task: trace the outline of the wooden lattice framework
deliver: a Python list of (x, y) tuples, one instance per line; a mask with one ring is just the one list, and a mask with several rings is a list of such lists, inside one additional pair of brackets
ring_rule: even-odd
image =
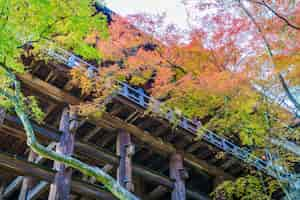
[[(101, 118), (92, 121), (88, 120), (81, 120), (75, 136), (74, 145), (74, 155), (84, 161), (101, 167), (106, 171), (117, 178), (125, 187), (133, 192), (142, 199), (172, 199), (183, 199), (186, 190), (186, 199), (209, 199), (208, 195), (216, 185), (225, 179), (233, 179), (245, 173), (242, 163), (230, 156), (225, 155), (221, 158), (215, 157), (219, 150), (203, 141), (197, 141), (193, 136), (183, 129), (174, 130), (170, 123), (165, 120), (145, 115), (143, 109), (137, 105), (120, 96), (116, 96), (107, 106), (107, 110)], [(49, 184), (55, 180), (55, 172), (52, 168), (54, 163), (32, 155), (26, 144), (26, 138), (20, 123), (16, 116), (7, 113), (1, 126), (0, 143), (0, 172), (2, 192), (1, 194), (4, 199), (48, 199)], [(68, 68), (62, 64), (37, 62), (29, 73), (18, 76), (22, 83), (23, 92), (27, 95), (37, 96), (46, 115), (45, 124), (35, 124), (34, 127), (40, 140), (51, 149), (54, 141), (58, 142), (63, 131), (59, 126), (61, 119), (62, 111), (70, 105), (78, 104), (87, 98), (80, 95), (80, 91), (69, 84)], [(114, 199), (114, 197), (102, 188), (100, 184), (76, 171), (73, 171), (71, 185), (71, 198), (78, 199)]]

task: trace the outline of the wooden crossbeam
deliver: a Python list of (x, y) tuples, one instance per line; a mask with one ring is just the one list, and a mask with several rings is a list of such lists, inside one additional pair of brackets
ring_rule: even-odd
[(5, 189), (5, 181), (1, 180), (0, 183), (0, 199), (3, 199), (3, 193)]
[[(129, 133), (133, 135), (142, 142), (147, 144), (157, 152), (166, 156), (175, 153), (177, 150), (172, 144), (164, 142), (160, 139), (155, 137), (131, 124), (127, 123), (123, 121), (118, 118), (111, 116), (107, 113), (105, 113), (102, 118), (96, 121), (96, 125), (102, 126), (110, 128), (124, 129)], [(25, 74), (18, 77), (24, 82), (34, 89), (47, 96), (62, 103), (75, 104), (79, 104), (81, 100), (63, 91), (58, 88), (47, 83), (29, 74)], [(206, 161), (200, 159), (193, 155), (189, 153), (184, 153), (184, 161), (189, 165), (193, 167), (197, 170), (204, 171), (213, 176), (221, 176), (225, 179), (234, 179), (234, 177), (213, 165), (210, 164)]]
[[(28, 198), (28, 194), (31, 189), (34, 185), (35, 180), (31, 177), (24, 177), (22, 184), (22, 185), (18, 200), (27, 200)], [(29, 152), (28, 161), (30, 162), (34, 162), (38, 157), (38, 155), (32, 151)]]
[(45, 181), (42, 181), (40, 182), (30, 191), (28, 196), (28, 200), (34, 200), (36, 199), (49, 188), (49, 183)]
[(24, 177), (23, 176), (19, 176), (11, 182), (5, 189), (2, 195), (3, 198), (6, 198), (12, 195), (16, 190), (17, 189), (21, 186), (22, 182)]
[[(0, 153), (0, 166), (9, 170), (14, 173), (21, 175), (31, 176), (37, 179), (46, 181), (51, 183), (54, 180), (55, 172), (54, 170), (48, 169), (44, 167), (37, 164), (31, 163), (23, 159), (1, 152)], [(72, 180), (72, 190), (76, 193), (82, 194), (87, 196), (91, 198), (101, 199), (114, 200), (115, 198), (109, 193), (101, 189), (89, 184), (76, 180)]]
[(102, 129), (101, 127), (97, 127), (91, 131), (84, 136), (82, 140), (83, 142), (87, 142), (95, 135)]
[(147, 195), (146, 200), (156, 200), (160, 198), (165, 195), (168, 191), (168, 189), (166, 187), (162, 186), (158, 186), (154, 189)]
[[(83, 143), (79, 141), (75, 141), (75, 153), (78, 157), (89, 158), (93, 159), (96, 162), (106, 162), (111, 164), (115, 166), (119, 166), (119, 158), (115, 155), (114, 155), (99, 147), (89, 143)], [(135, 175), (143, 177), (144, 179), (154, 183), (166, 186), (169, 190), (173, 188), (173, 182), (169, 178), (155, 172), (149, 169), (133, 164), (133, 172)], [(34, 123), (32, 123), (34, 130), (39, 138), (43, 137), (49, 140), (55, 141), (59, 141), (59, 135), (57, 130), (52, 130), (44, 128), (39, 126)], [(208, 197), (200, 193), (189, 190), (187, 190), (187, 195), (193, 199), (198, 200), (203, 200), (208, 199)], [(19, 131), (12, 131), (8, 133), (16, 137), (21, 138), (25, 141), (26, 136), (23, 132)], [(17, 117), (7, 115), (6, 120), (13, 123), (21, 125), (20, 121)]]
[[(24, 177), (23, 176), (19, 176), (13, 180), (6, 188), (3, 193), (3, 198), (7, 198), (11, 196), (13, 192), (17, 190), (21, 185), (24, 179)], [(43, 163), (46, 160), (42, 157), (38, 156), (34, 161), (34, 163), (39, 164)], [(53, 142), (51, 143), (47, 146), (47, 149), (53, 149), (55, 147), (56, 143)]]
[[(127, 123), (116, 117), (112, 116), (107, 113), (104, 113), (101, 119), (98, 120), (94, 123), (101, 124), (104, 126), (113, 127), (126, 130), (129, 133), (133, 135), (141, 141), (147, 144), (157, 153), (163, 156), (167, 156), (177, 152), (177, 149), (171, 144), (153, 136), (149, 133), (131, 124)], [(213, 176), (221, 176), (225, 179), (234, 179), (232, 176), (220, 169), (215, 166), (208, 163), (207, 161), (199, 159), (192, 154), (188, 153), (183, 153), (184, 161), (190, 166), (201, 172), (205, 171), (209, 174)]]
[[(51, 184), (49, 195), (49, 200), (56, 200), (69, 199), (70, 191), (71, 189), (72, 169), (63, 164), (59, 162), (55, 161), (54, 164), (54, 169), (57, 170), (57, 173), (53, 184)], [(74, 143), (75, 137), (73, 133), (71, 131), (71, 118), (72, 118), (70, 113), (69, 108), (65, 108), (63, 111), (61, 118), (59, 129), (62, 133), (61, 137), (60, 135), (60, 140), (56, 147), (56, 152), (68, 156), (72, 156), (74, 149)]]
[(20, 75), (17, 77), (24, 83), (29, 86), (33, 89), (40, 92), (56, 101), (73, 105), (76, 105), (81, 102), (80, 101), (79, 99), (73, 96), (72, 96), (58, 88), (53, 86), (48, 83), (37, 78), (28, 73)]
[[(113, 166), (109, 164), (106, 164), (106, 165), (102, 167), (102, 169), (104, 172), (109, 173), (113, 168)], [(89, 182), (93, 184), (97, 181), (96, 180), (94, 177), (90, 177), (90, 181)], [(85, 197), (81, 197), (83, 198), (80, 198), (80, 200), (89, 200)]]
[[(42, 181), (36, 185), (30, 192), (29, 195), (29, 199), (32, 200), (38, 199), (39, 196), (49, 188), (49, 183), (44, 181)], [(105, 165), (102, 169), (103, 171), (108, 172), (112, 169), (111, 165)], [(87, 198), (85, 197), (80, 200), (87, 200)]]

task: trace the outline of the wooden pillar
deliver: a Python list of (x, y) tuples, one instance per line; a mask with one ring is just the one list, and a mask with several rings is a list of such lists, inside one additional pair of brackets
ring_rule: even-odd
[(134, 193), (139, 197), (142, 199), (145, 199), (146, 194), (145, 193), (145, 183), (142, 177), (140, 176), (133, 176), (134, 186)]
[(2, 125), (4, 121), (6, 114), (6, 112), (4, 108), (0, 107), (0, 124)]
[[(72, 156), (74, 149), (74, 135), (77, 127), (75, 125), (79, 123), (76, 120), (75, 115), (71, 114), (70, 113), (68, 108), (65, 108), (63, 111), (60, 123), (59, 129), (62, 133), (60, 140), (56, 147), (56, 152), (63, 154), (67, 156)], [(48, 199), (51, 200), (69, 200), (70, 198), (71, 183), (72, 169), (65, 166), (65, 165), (58, 162), (54, 162), (54, 169), (57, 170), (54, 181), (50, 187), (50, 191)]]
[[(24, 177), (21, 188), (18, 200), (26, 200), (28, 199), (28, 195), (31, 189), (34, 187), (35, 181), (32, 177)], [(29, 152), (28, 160), (29, 162), (33, 162), (37, 159), (38, 155), (32, 151)]]
[(1, 176), (0, 178), (0, 200), (4, 199), (4, 194), (5, 190), (6, 186), (5, 188), (6, 185), (4, 180)]
[[(4, 180), (3, 181), (1, 176), (0, 178), (0, 200), (4, 199), (3, 198), (4, 193), (5, 189), (5, 185)], [(4, 108), (0, 107), (0, 125), (2, 125), (5, 119), (6, 112)]]
[(183, 165), (183, 157), (181, 154), (177, 153), (173, 154), (172, 154), (170, 158), (170, 166), (169, 171), (170, 177), (174, 182), (174, 186), (172, 192), (172, 200), (184, 200), (186, 199), (186, 195), (185, 180), (188, 176), (188, 175)]
[(120, 160), (117, 172), (117, 179), (119, 183), (129, 191), (133, 191), (134, 190), (132, 176), (132, 161), (131, 159), (134, 152), (134, 148), (131, 142), (131, 139), (130, 134), (122, 130), (120, 130), (117, 139), (117, 146), (116, 144), (117, 149), (116, 151), (118, 156), (120, 157)]

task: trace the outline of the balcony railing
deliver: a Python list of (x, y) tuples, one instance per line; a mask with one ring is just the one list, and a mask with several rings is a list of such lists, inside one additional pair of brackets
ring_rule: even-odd
[[(228, 140), (203, 127), (199, 121), (194, 121), (185, 117), (179, 117), (178, 126), (192, 134), (196, 136), (198, 135), (198, 130), (201, 129), (205, 133), (201, 136), (205, 141), (232, 155), (241, 160), (275, 178), (281, 181), (289, 183), (292, 186), (296, 186), (299, 181), (298, 176), (289, 172), (282, 166), (278, 164), (274, 164), (272, 160), (263, 160), (257, 157), (250, 153), (249, 149), (242, 148), (234, 144)], [(163, 118), (172, 122), (177, 117), (175, 112), (168, 108), (166, 113), (159, 113), (163, 104), (163, 103), (145, 94), (142, 88), (135, 88), (123, 82), (117, 82), (120, 86), (119, 95), (123, 96), (132, 102), (145, 109), (147, 109), (152, 105), (152, 111), (161, 114)], [(98, 70), (97, 68), (83, 60), (71, 53), (60, 48), (56, 48), (54, 49), (48, 50), (48, 55), (54, 59), (62, 63), (71, 68), (79, 66), (83, 66), (87, 68), (90, 72), (94, 72)]]

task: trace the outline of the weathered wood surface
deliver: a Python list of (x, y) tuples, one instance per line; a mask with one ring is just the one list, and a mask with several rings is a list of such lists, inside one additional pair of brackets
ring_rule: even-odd
[(146, 200), (156, 200), (162, 198), (168, 191), (168, 189), (166, 187), (162, 186), (158, 186), (147, 195)]
[(4, 108), (0, 107), (0, 124), (3, 124), (5, 118), (6, 112)]
[[(155, 152), (163, 156), (168, 156), (173, 154), (177, 152), (177, 149), (171, 144), (153, 136), (149, 133), (131, 124), (127, 123), (116, 117), (112, 116), (107, 113), (104, 113), (101, 119), (97, 120), (98, 121), (94, 123), (100, 124), (104, 127), (113, 128), (113, 127), (125, 130), (129, 133), (137, 138), (141, 141), (149, 145), (153, 150)], [(202, 173), (204, 171), (213, 176), (221, 176), (225, 179), (234, 179), (234, 177), (213, 165), (209, 164), (207, 161), (199, 159), (192, 154), (183, 152), (184, 156), (184, 161), (190, 166), (198, 170)]]
[(5, 181), (4, 180), (0, 180), (0, 199), (2, 200), (3, 199), (3, 195), (5, 190)]
[[(27, 200), (28, 198), (29, 191), (33, 188), (35, 182), (34, 178), (26, 176), (25, 176), (22, 183), (21, 189), (18, 200)], [(30, 162), (34, 162), (38, 157), (38, 155), (32, 151), (29, 152), (28, 161)]]
[[(7, 199), (9, 197), (22, 185), (24, 178), (23, 176), (18, 176), (9, 184), (8, 185), (5, 189), (3, 193), (3, 198)], [(42, 157), (38, 156), (34, 161), (34, 163), (38, 164), (42, 164), (46, 159)], [(56, 143), (54, 141), (47, 146), (48, 149), (53, 149), (55, 147)]]
[[(86, 158), (90, 158), (97, 162), (106, 162), (111, 164), (115, 166), (119, 166), (119, 160), (118, 156), (114, 155), (99, 147), (93, 144), (87, 143), (83, 143), (79, 141), (75, 141), (75, 154), (80, 157)], [(159, 174), (153, 171), (143, 167), (133, 164), (133, 174), (143, 177), (146, 181), (147, 180), (156, 184), (160, 184), (167, 187), (167, 188), (172, 189), (173, 187), (173, 182), (169, 178)], [(34, 123), (32, 123), (35, 131), (38, 137), (38, 138), (42, 138), (47, 139), (53, 141), (59, 141), (58, 130), (52, 130), (44, 128), (39, 126)], [(210, 199), (204, 195), (194, 191), (188, 190), (187, 195), (193, 199), (199, 199), (197, 200), (204, 199)], [(26, 139), (25, 134), (21, 131), (11, 131), (8, 133), (15, 137)], [(20, 121), (17, 117), (7, 115), (5, 120), (21, 125)]]
[(170, 172), (169, 173), (170, 177), (174, 182), (174, 187), (171, 196), (173, 197), (170, 199), (175, 200), (184, 200), (186, 199), (186, 195), (185, 180), (187, 177), (187, 175), (183, 165), (183, 158), (181, 154), (177, 153), (171, 155), (170, 160), (170, 169), (169, 167)]
[[(38, 184), (30, 191), (29, 196), (30, 200), (33, 200), (38, 199), (39, 196), (45, 191), (46, 191), (49, 186), (49, 183), (44, 181), (42, 181)], [(101, 169), (104, 171), (108, 173), (113, 167), (111, 165), (107, 164)], [(83, 180), (86, 182), (93, 184), (95, 183), (95, 179), (94, 177), (90, 177), (91, 181)], [(87, 200), (90, 198), (84, 197), (83, 197), (79, 200)], [(89, 178), (88, 176), (87, 178)]]
[(38, 199), (38, 197), (48, 190), (50, 184), (49, 183), (45, 181), (42, 181), (40, 182), (33, 188), (32, 189), (28, 195), (29, 195), (29, 199), (27, 200), (34, 200)]
[[(57, 172), (54, 182), (50, 187), (49, 198), (47, 199), (52, 200), (69, 200), (70, 198), (71, 185), (72, 169), (59, 162), (54, 162), (54, 168)], [(72, 155), (74, 151), (74, 142), (75, 138), (73, 134), (76, 128), (76, 124), (75, 120), (76, 119), (72, 120), (72, 116), (70, 113), (69, 108), (65, 108), (63, 111), (61, 118), (59, 129), (62, 133), (60, 140), (56, 147), (56, 152), (68, 156), (72, 156)]]
[(120, 158), (120, 160), (117, 172), (117, 179), (119, 183), (129, 191), (133, 191), (134, 189), (132, 177), (132, 165), (131, 158), (133, 154), (133, 146), (131, 142), (130, 134), (124, 131), (125, 130), (120, 130), (118, 134), (117, 141), (117, 148), (116, 150), (117, 154)]
[[(37, 179), (46, 181), (52, 183), (54, 179), (56, 171), (49, 169), (46, 168), (37, 164), (29, 163), (29, 162), (11, 155), (1, 152), (0, 153), (0, 167), (1, 167), (5, 168), (13, 173), (15, 173), (18, 175), (24, 175), (33, 177)], [(72, 191), (76, 193), (84, 195), (88, 197), (93, 198), (100, 199), (115, 200), (115, 198), (109, 193), (99, 188), (77, 180), (72, 180)]]
[(53, 86), (48, 83), (43, 81), (38, 78), (35, 77), (28, 73), (20, 75), (17, 77), (24, 83), (28, 85), (32, 88), (37, 91), (41, 91), (45, 96), (50, 97), (56, 101), (58, 102), (62, 102), (73, 105), (80, 103), (80, 100), (73, 96), (65, 92), (58, 88)]
[[(114, 117), (105, 112), (101, 120), (97, 120), (96, 125), (110, 128), (119, 129), (123, 129), (138, 138), (141, 142), (145, 143), (158, 153), (166, 156), (170, 155), (176, 152), (176, 148), (170, 143), (164, 142), (160, 139), (155, 137), (141, 129), (137, 127), (123, 121), (118, 118)], [(18, 76), (22, 81), (37, 91), (53, 99), (62, 103), (75, 104), (79, 104), (80, 100), (66, 92), (65, 92), (54, 86), (37, 78), (36, 78), (29, 74)], [(204, 170), (209, 174), (213, 176), (221, 176), (225, 179), (234, 179), (234, 177), (213, 165), (210, 164), (206, 161), (200, 159), (193, 155), (189, 153), (184, 153), (184, 161), (189, 165), (202, 172)]]

